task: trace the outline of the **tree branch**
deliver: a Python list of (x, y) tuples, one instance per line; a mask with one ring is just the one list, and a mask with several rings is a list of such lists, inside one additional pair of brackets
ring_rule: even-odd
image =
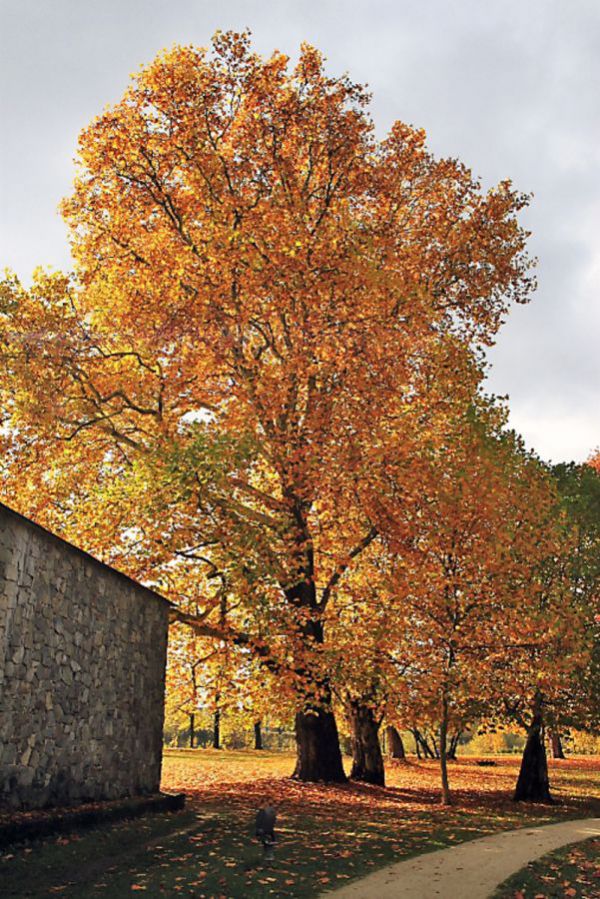
[(349, 553), (345, 562), (339, 565), (323, 590), (322, 596), (318, 608), (322, 611), (325, 609), (333, 591), (343, 575), (348, 569), (352, 560), (362, 553), (379, 535), (378, 529), (372, 526), (368, 533), (362, 539)]

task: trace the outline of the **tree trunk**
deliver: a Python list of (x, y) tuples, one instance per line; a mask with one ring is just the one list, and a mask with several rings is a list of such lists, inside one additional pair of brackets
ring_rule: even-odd
[(214, 713), (213, 728), (213, 749), (221, 749), (220, 732), (220, 722), (221, 714), (219, 709), (217, 708)]
[(450, 760), (456, 760), (457, 756), (457, 749), (462, 731), (459, 731), (451, 737), (447, 754), (447, 758)]
[(194, 713), (189, 713), (189, 744), (190, 748), (194, 749), (195, 737), (195, 717)]
[[(295, 733), (297, 750), (296, 763), (293, 777), (303, 782), (324, 782), (347, 783), (343, 767), (338, 731), (332, 707), (331, 687), (326, 677), (311, 679), (315, 687), (305, 695), (302, 709), (295, 714)], [(312, 610), (316, 609), (316, 599), (314, 581), (312, 577), (300, 582), (285, 593), (289, 601), (300, 608)], [(314, 652), (314, 645), (323, 645), (324, 639), (323, 623), (320, 618), (311, 617), (300, 627), (300, 637), (305, 640), (310, 652)], [(311, 683), (310, 670), (301, 670), (297, 673), (304, 673), (309, 684)]]
[(441, 704), (441, 717), (439, 737), (439, 751), (441, 778), (442, 795), (441, 800), (443, 805), (450, 805), (451, 801), (447, 765), (447, 742), (448, 720), (448, 701), (444, 694)]
[(537, 695), (535, 701), (532, 722), (528, 729), (527, 739), (523, 754), (521, 766), (514, 796), (514, 801), (525, 801), (541, 803), (552, 803), (553, 800), (550, 793), (547, 760), (543, 737), (543, 722), (541, 696)]
[(383, 759), (378, 734), (379, 728), (372, 709), (358, 701), (350, 701), (348, 708), (348, 712), (352, 728), (352, 742), (353, 762), (351, 774), (351, 779), (383, 786), (385, 785), (385, 776)]
[(343, 768), (338, 732), (334, 715), (330, 707), (309, 709), (296, 712), (295, 725), (297, 752), (297, 760), (293, 777), (304, 782), (316, 782), (320, 781), (342, 783), (347, 781)]
[(415, 750), (417, 757), (418, 761), (422, 759), (421, 751), (419, 741), (417, 736), (417, 732), (413, 730), (414, 731), (412, 731), (415, 743)]
[(435, 759), (436, 755), (429, 745), (429, 744), (426, 738), (422, 736), (419, 730), (415, 728), (412, 732), (417, 746), (417, 754), (419, 755), (418, 747), (420, 746), (422, 752), (423, 758)]
[(391, 758), (400, 759), (405, 759), (406, 757), (404, 746), (401, 736), (395, 727), (389, 725), (386, 729), (386, 735), (388, 746), (388, 753)]
[(254, 750), (262, 750), (263, 748), (261, 725), (260, 720), (254, 723)]
[(565, 759), (565, 756), (561, 739), (558, 731), (554, 730), (551, 733), (550, 738), (552, 753), (552, 757), (555, 759)]

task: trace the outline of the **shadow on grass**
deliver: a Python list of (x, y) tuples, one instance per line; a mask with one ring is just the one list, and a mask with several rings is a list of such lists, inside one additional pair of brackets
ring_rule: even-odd
[[(391, 862), (498, 831), (600, 813), (600, 800), (585, 800), (586, 776), (581, 795), (563, 795), (564, 803), (551, 807), (514, 804), (504, 786), (510, 782), (512, 768), (484, 779), (475, 765), (463, 765), (461, 785), (454, 793), (455, 803), (451, 808), (441, 808), (430, 765), (412, 764), (397, 772), (391, 766), (392, 786), (302, 784), (283, 777), (259, 777), (241, 782), (226, 781), (226, 765), (223, 780), (198, 787), (198, 778), (189, 777), (194, 786), (186, 790), (189, 799), (186, 812), (123, 823), (66, 839), (32, 843), (0, 858), (1, 895), (7, 899), (61, 895), (72, 899), (99, 896), (121, 899), (139, 891), (147, 896), (239, 897), (312, 897)], [(278, 810), (278, 838), (273, 865), (264, 865), (261, 848), (252, 837), (256, 808), (269, 802)]]

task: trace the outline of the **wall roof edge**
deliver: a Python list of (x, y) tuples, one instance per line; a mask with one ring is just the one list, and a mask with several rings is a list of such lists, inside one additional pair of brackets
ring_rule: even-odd
[(140, 583), (123, 572), (101, 561), (94, 556), (71, 543), (8, 506), (0, 501), (0, 514), (4, 513), (22, 523), (27, 527), (42, 533), (48, 538), (76, 553), (95, 565), (111, 573), (124, 580), (130, 585), (148, 594), (171, 607), (175, 607), (174, 603), (156, 591)]

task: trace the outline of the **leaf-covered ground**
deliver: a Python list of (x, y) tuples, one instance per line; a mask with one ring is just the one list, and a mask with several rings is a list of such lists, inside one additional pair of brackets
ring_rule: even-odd
[[(149, 896), (248, 897), (280, 896), (311, 897), (392, 861), (486, 834), (525, 825), (600, 814), (600, 760), (569, 760), (553, 765), (552, 780), (559, 804), (553, 807), (516, 806), (510, 798), (518, 767), (518, 759), (498, 759), (495, 767), (480, 768), (473, 758), (452, 763), (451, 775), (456, 803), (449, 811), (438, 805), (438, 773), (436, 763), (411, 761), (388, 766), (388, 787), (301, 785), (288, 779), (294, 763), (290, 754), (198, 750), (166, 752), (164, 764), (163, 789), (185, 791), (190, 798), (184, 813), (150, 816), (77, 835), (16, 848), (0, 859), (0, 880), (3, 897), (38, 897), (58, 894), (73, 899), (98, 896), (120, 899), (138, 891)], [(265, 865), (252, 833), (256, 809), (267, 803), (276, 805), (278, 841), (273, 865)]]
[(595, 837), (582, 843), (553, 852), (530, 864), (505, 882), (494, 895), (494, 899), (556, 899), (600, 899), (600, 838)]

